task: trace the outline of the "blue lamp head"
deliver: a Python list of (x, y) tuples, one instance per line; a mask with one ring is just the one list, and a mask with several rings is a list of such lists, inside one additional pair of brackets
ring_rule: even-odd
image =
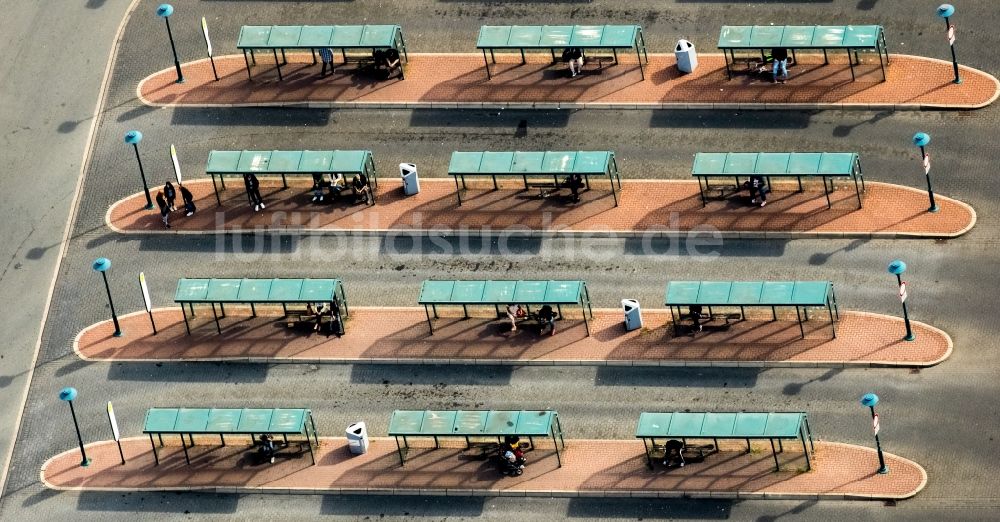
[(157, 16), (164, 17), (164, 18), (168, 17), (172, 15), (174, 10), (173, 6), (169, 4), (162, 4), (158, 6), (156, 12)]
[(59, 395), (59, 399), (65, 401), (72, 401), (76, 398), (78, 393), (76, 389), (72, 387), (65, 387), (60, 391)]
[(879, 401), (879, 397), (873, 393), (867, 393), (861, 397), (860, 402), (862, 406), (867, 407), (873, 407), (877, 405)]
[(936, 11), (938, 16), (944, 18), (950, 17), (954, 14), (955, 10), (954, 6), (950, 4), (941, 4)]
[(931, 140), (929, 135), (923, 132), (919, 132), (914, 135), (912, 140), (915, 146), (922, 147), (928, 145)]
[(131, 144), (135, 145), (139, 143), (143, 139), (143, 135), (140, 131), (136, 130), (130, 130), (125, 134), (124, 138), (125, 144)]
[(892, 261), (888, 266), (888, 272), (894, 275), (899, 275), (903, 274), (906, 270), (907, 266), (905, 262), (897, 259)]
[(103, 257), (97, 259), (93, 262), (92, 267), (95, 271), (104, 272), (111, 268), (111, 261), (108, 259)]

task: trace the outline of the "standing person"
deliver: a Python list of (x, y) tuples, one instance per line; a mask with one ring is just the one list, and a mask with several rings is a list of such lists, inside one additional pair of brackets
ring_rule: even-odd
[(333, 59), (333, 54), (332, 49), (328, 48), (320, 48), (319, 53), (322, 63), (321, 73), (321, 77), (325, 77), (327, 68), (331, 69), (330, 70), (330, 74), (332, 74), (334, 70)]
[(192, 193), (185, 187), (179, 183), (179, 186), (186, 214), (185, 215), (189, 217), (195, 213), (196, 209), (194, 202)]
[(568, 63), (571, 74), (571, 77), (575, 77), (581, 72), (584, 61), (582, 49), (577, 48), (568, 48), (563, 51), (562, 60)]
[(259, 181), (253, 173), (248, 173), (243, 175), (250, 204), (254, 209), (256, 211), (266, 208), (261, 196), (259, 189)]
[[(330, 319), (328, 323), (329, 331), (328, 329), (327, 338), (332, 333), (336, 334), (339, 338), (343, 333), (343, 326), (340, 321), (340, 309), (339, 300), (335, 298), (330, 303), (328, 311), (330, 315)], [(336, 328), (334, 325), (336, 322)]]
[(506, 311), (507, 317), (509, 318), (511, 325), (511, 332), (517, 332), (517, 326), (516, 322), (518, 318), (520, 311), (520, 306), (512, 303), (507, 306)]
[(772, 82), (774, 83), (778, 81), (779, 69), (781, 72), (783, 77), (781, 83), (788, 79), (789, 75), (787, 70), (788, 52), (786, 48), (774, 48), (771, 52), (771, 56), (773, 61), (772, 74)]
[(159, 191), (156, 196), (156, 202), (160, 212), (163, 223), (166, 228), (171, 228), (171, 225), (169, 223), (169, 214), (170, 210), (168, 205), (165, 199), (162, 191)]
[(546, 304), (541, 307), (537, 313), (537, 316), (539, 324), (539, 334), (541, 336), (547, 326), (550, 330), (550, 336), (554, 335), (555, 331), (554, 329), (556, 313), (550, 305)]
[(584, 186), (584, 181), (581, 174), (574, 172), (569, 177), (566, 183), (570, 189), (571, 193), (572, 200), (575, 204), (580, 201), (579, 194), (580, 189)]
[(767, 189), (764, 178), (762, 175), (755, 174), (755, 175), (750, 176), (749, 187), (752, 204), (757, 204), (757, 200), (760, 199), (760, 207), (766, 206), (766, 195)]
[(176, 209), (175, 203), (176, 197), (176, 192), (173, 186), (169, 180), (165, 183), (163, 192), (166, 199), (166, 202), (170, 211), (175, 211)]
[(700, 321), (703, 316), (703, 307), (700, 305), (693, 305), (689, 307), (689, 316), (692, 320), (694, 324), (694, 329), (700, 332), (704, 329)]

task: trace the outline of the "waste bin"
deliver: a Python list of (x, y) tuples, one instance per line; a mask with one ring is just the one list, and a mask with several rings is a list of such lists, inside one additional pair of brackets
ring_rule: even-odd
[(348, 441), (349, 448), (351, 453), (357, 455), (364, 454), (368, 451), (369, 439), (365, 422), (357, 422), (348, 426), (346, 430), (346, 434)]
[(698, 64), (695, 46), (689, 41), (682, 39), (677, 42), (675, 49), (675, 56), (678, 68), (681, 72), (690, 73), (696, 69)]
[(640, 306), (638, 301), (633, 299), (622, 299), (621, 302), (624, 314), (624, 320), (626, 331), (631, 331), (642, 327), (642, 319)]
[(399, 165), (400, 175), (402, 179), (404, 194), (408, 196), (417, 194), (419, 191), (419, 180), (416, 165), (411, 163), (400, 163)]

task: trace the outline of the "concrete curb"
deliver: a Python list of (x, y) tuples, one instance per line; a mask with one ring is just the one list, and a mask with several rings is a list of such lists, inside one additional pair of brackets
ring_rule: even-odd
[[(508, 496), (542, 498), (664, 498), (711, 499), (798, 500), (904, 500), (914, 497), (926, 487), (928, 476), (925, 469), (914, 461), (886, 452), (887, 457), (901, 461), (918, 469), (922, 477), (920, 484), (912, 490), (902, 494), (860, 494), (793, 492), (689, 490), (552, 490), (490, 489), (376, 488), (276, 488), (264, 486), (233, 487), (229, 486), (138, 487), (134, 488), (102, 487), (67, 487), (54, 485), (45, 478), (45, 471), (51, 463), (64, 455), (78, 451), (75, 447), (47, 459), (39, 469), (39, 480), (48, 490), (80, 492), (89, 491), (120, 492), (151, 492), (155, 491), (202, 492), (221, 494), (265, 493), (270, 494), (298, 495), (306, 494), (342, 495), (415, 496), (498, 497)], [(845, 443), (822, 441), (826, 445), (858, 448), (858, 446)], [(100, 445), (115, 444), (110, 439), (86, 444), (88, 448)], [(145, 439), (141, 437), (122, 437), (123, 441)], [(859, 448), (867, 452), (876, 453), (872, 448)], [(392, 440), (387, 437), (371, 437), (377, 439)], [(327, 440), (332, 437), (320, 437)]]
[[(87, 357), (79, 351), (79, 340), (90, 330), (108, 324), (111, 320), (105, 320), (86, 327), (75, 336), (72, 346), (73, 351), (80, 359), (88, 362), (167, 363), (219, 362), (261, 364), (317, 364), (346, 365), (481, 366), (544, 366), (635, 367), (639, 368), (660, 367), (756, 368), (926, 368), (936, 366), (951, 356), (954, 347), (952, 338), (947, 332), (922, 322), (911, 320), (912, 324), (921, 326), (938, 334), (946, 339), (948, 347), (944, 355), (934, 360), (925, 362), (820, 360), (814, 361), (767, 360), (741, 361), (726, 360), (712, 361), (693, 359), (682, 360), (568, 359), (451, 358), (304, 358), (282, 357), (216, 357), (173, 359), (145, 358), (127, 359)], [(903, 318), (864, 311), (846, 311), (841, 314), (853, 314), (883, 318), (902, 324)], [(351, 306), (354, 310), (414, 310), (419, 308), (407, 307)], [(119, 315), (119, 319), (146, 314), (145, 310)], [(153, 312), (178, 310), (174, 307), (157, 307)], [(617, 312), (620, 310), (595, 308), (597, 312)], [(648, 312), (663, 312), (664, 310), (649, 309)]]
[[(153, 77), (173, 71), (172, 67), (162, 69), (140, 80), (136, 87), (136, 97), (145, 105), (153, 107), (191, 107), (214, 108), (277, 107), (322, 109), (387, 109), (394, 110), (421, 109), (482, 109), (549, 110), (596, 109), (625, 110), (850, 110), (877, 111), (976, 110), (990, 105), (1000, 97), (1000, 80), (985, 71), (959, 64), (960, 69), (971, 74), (979, 74), (992, 80), (995, 86), (993, 97), (981, 104), (872, 103), (829, 102), (825, 103), (709, 102), (614, 103), (596, 102), (420, 102), (315, 101), (303, 100), (283, 102), (259, 102), (224, 104), (200, 103), (159, 103), (151, 101), (142, 95), (142, 86)], [(890, 55), (915, 60), (920, 60), (951, 66), (950, 61), (929, 57), (897, 53)], [(477, 53), (410, 53), (416, 55), (439, 56), (474, 55), (478, 57)], [(207, 62), (208, 58), (182, 63), (186, 66)], [(233, 54), (215, 57), (219, 59), (238, 59), (240, 55)], [(721, 53), (702, 53), (706, 56), (721, 56)]]
[[(936, 193), (935, 198), (951, 202), (967, 210), (971, 216), (969, 224), (956, 232), (937, 233), (933, 232), (829, 231), (763, 231), (657, 230), (530, 230), (518, 229), (515, 234), (519, 237), (536, 239), (557, 238), (625, 238), (632, 239), (655, 238), (687, 238), (693, 235), (715, 237), (722, 239), (822, 239), (827, 238), (850, 239), (952, 239), (964, 235), (974, 227), (978, 218), (975, 209), (967, 203)], [(258, 233), (312, 235), (331, 235), (349, 237), (377, 237), (392, 233), (414, 237), (475, 232), (475, 228), (464, 231), (447, 228), (418, 229), (402, 228), (373, 229), (363, 228), (352, 229), (263, 227), (255, 228), (236, 228), (220, 230), (183, 230), (171, 229), (141, 230), (123, 229), (114, 225), (112, 218), (115, 209), (127, 201), (141, 196), (143, 192), (136, 192), (112, 204), (105, 213), (104, 223), (111, 231), (122, 234), (157, 235), (204, 235)], [(882, 182), (870, 181), (867, 185), (882, 185), (926, 195), (926, 191), (906, 186)], [(654, 180), (636, 180), (645, 183), (694, 183), (688, 180), (658, 179)], [(451, 183), (450, 179), (436, 178), (423, 178), (422, 183)], [(193, 179), (186, 182), (190, 184), (209, 183), (207, 179)]]

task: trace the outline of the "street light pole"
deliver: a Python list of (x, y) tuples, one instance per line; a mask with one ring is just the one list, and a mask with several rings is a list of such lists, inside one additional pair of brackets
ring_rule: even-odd
[[(868, 393), (862, 396), (860, 401), (863, 406), (870, 408), (873, 423), (876, 418), (875, 407), (878, 403), (879, 399), (877, 395), (873, 393)], [(881, 447), (877, 430), (874, 435), (875, 439), (879, 464), (878, 474), (885, 474), (889, 473), (889, 469), (885, 463), (884, 456)]]
[(76, 389), (71, 387), (66, 387), (61, 390), (59, 394), (59, 399), (68, 402), (77, 436), (82, 457), (81, 466), (86, 468), (90, 462), (85, 453), (85, 448), (73, 405), (73, 401), (77, 396), (78, 393)]
[(942, 4), (937, 9), (938, 16), (944, 19), (946, 26), (946, 34), (948, 35), (955, 77), (953, 83), (961, 85), (962, 81), (959, 75), (959, 68), (957, 60), (953, 37), (954, 33), (954, 26), (951, 25), (949, 19), (955, 12), (954, 6), (950, 4)]
[(176, 83), (183, 83), (184, 80), (180, 65), (169, 22), (169, 18), (173, 13), (174, 9), (172, 5), (168, 4), (162, 4), (156, 9), (156, 14), (165, 20), (169, 39), (173, 55), (177, 77)]
[(150, 210), (154, 208), (151, 198), (138, 149), (138, 143), (142, 141), (143, 136), (141, 132), (136, 130), (131, 130), (126, 133), (124, 139), (125, 143), (133, 145), (139, 168), (140, 175), (146, 200), (145, 210)]
[[(891, 262), (888, 266), (888, 272), (897, 276), (897, 287), (901, 289), (903, 288), (903, 283), (901, 279), (901, 274), (905, 272), (907, 267), (905, 262), (897, 259)], [(904, 320), (906, 332), (903, 340), (910, 341), (915, 340), (915, 335), (912, 331), (905, 298), (901, 295), (901, 299), (904, 316)]]
[(934, 194), (931, 183), (930, 170), (930, 161), (929, 157), (925, 151), (925, 147), (931, 140), (930, 136), (926, 133), (922, 132), (917, 132), (912, 139), (913, 144), (919, 147), (921, 160), (924, 166), (930, 205), (928, 211), (933, 213), (939, 210), (935, 202)]
[(111, 260), (102, 257), (95, 260), (92, 265), (92, 268), (96, 271), (101, 273), (107, 293), (109, 303), (111, 310), (112, 318), (115, 328), (114, 336), (118, 337), (122, 336), (122, 332), (119, 323), (115, 310), (106, 274), (106, 272), (111, 266)]

